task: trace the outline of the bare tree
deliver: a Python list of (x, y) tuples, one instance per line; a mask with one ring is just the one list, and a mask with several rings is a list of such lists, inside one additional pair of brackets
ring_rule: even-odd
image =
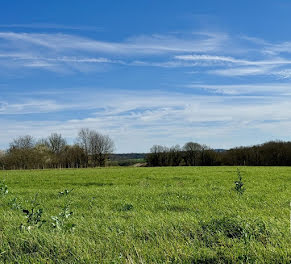
[(182, 160), (181, 149), (179, 145), (175, 145), (175, 146), (170, 147), (168, 154), (168, 162), (170, 166), (179, 166)]
[(0, 169), (3, 169), (4, 171), (5, 165), (5, 155), (6, 153), (4, 151), (0, 150)]
[(94, 165), (103, 166), (105, 165), (105, 162), (109, 154), (113, 152), (114, 148), (114, 144), (112, 140), (107, 135), (103, 135), (97, 132), (93, 131), (91, 134), (90, 143), (90, 150), (92, 157), (93, 163)]
[(89, 143), (90, 133), (91, 131), (87, 128), (83, 128), (79, 131), (77, 141), (78, 143), (84, 150), (88, 155), (89, 152)]
[(211, 150), (210, 149), (207, 145), (203, 144), (201, 146), (201, 152), (200, 150), (201, 156), (201, 165), (203, 166), (207, 165), (206, 164), (207, 151)]
[(77, 144), (82, 148), (84, 152), (86, 157), (85, 158), (85, 166), (88, 167), (89, 163), (89, 155), (90, 137), (91, 137), (90, 135), (92, 131), (91, 131), (87, 128), (83, 128), (79, 131), (77, 139)]
[(25, 135), (27, 136), (21, 136), (15, 139), (10, 143), (10, 147), (8, 151), (10, 158), (13, 162), (14, 169), (20, 168), (21, 169), (33, 168), (37, 158), (38, 158), (34, 150), (35, 142), (34, 138), (29, 135)]
[(35, 141), (33, 137), (29, 135), (25, 135), (27, 136), (21, 136), (13, 140), (10, 144), (10, 149), (32, 149), (34, 147), (35, 143)]
[(105, 135), (101, 134), (94, 130), (85, 129), (81, 129), (78, 136), (78, 142), (79, 144), (83, 149), (88, 158), (88, 162), (89, 161), (89, 157), (91, 157), (92, 165), (95, 166), (105, 166), (106, 159), (108, 158), (109, 154), (111, 154), (114, 150), (114, 143), (111, 138), (107, 135)]
[(155, 145), (150, 149), (150, 153), (151, 154), (147, 155), (147, 160), (148, 164), (151, 164), (151, 166), (164, 166), (168, 165), (168, 156), (169, 148), (165, 146), (159, 145)]
[(53, 133), (48, 137), (47, 142), (48, 146), (51, 151), (55, 154), (59, 154), (63, 151), (67, 144), (65, 139), (63, 138), (61, 134)]
[(193, 142), (188, 142), (184, 145), (183, 149), (185, 152), (186, 160), (186, 164), (190, 166), (193, 166), (197, 165), (198, 162), (198, 158), (200, 153), (202, 149), (202, 147), (200, 144)]

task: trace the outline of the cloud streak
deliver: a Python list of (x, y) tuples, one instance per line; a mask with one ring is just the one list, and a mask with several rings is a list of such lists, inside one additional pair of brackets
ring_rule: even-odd
[(77, 50), (101, 52), (115, 54), (149, 54), (175, 52), (202, 52), (216, 50), (221, 48), (222, 44), (227, 40), (226, 36), (217, 34), (215, 35), (201, 37), (197, 38), (193, 37), (189, 38), (183, 38), (171, 35), (158, 35), (133, 37), (121, 42), (113, 42), (99, 41), (79, 36), (59, 33), (55, 34), (20, 33), (11, 32), (0, 32), (0, 39), (7, 41), (17, 46), (19, 45), (19, 41), (30, 44), (54, 50)]
[(273, 96), (277, 96), (279, 97), (291, 94), (291, 83), (259, 83), (255, 84), (231, 84), (225, 85), (219, 84), (221, 85), (198, 84), (190, 84), (185, 86), (193, 89), (204, 89), (211, 92), (220, 94), (229, 95), (247, 95), (254, 96), (259, 95), (264, 97)]
[(65, 30), (92, 31), (103, 31), (103, 29), (102, 28), (86, 26), (72, 26), (56, 24), (48, 23), (35, 23), (33, 24), (0, 24), (0, 28), (4, 28), (8, 29), (13, 28), (17, 29), (21, 28), (30, 29), (46, 29)]

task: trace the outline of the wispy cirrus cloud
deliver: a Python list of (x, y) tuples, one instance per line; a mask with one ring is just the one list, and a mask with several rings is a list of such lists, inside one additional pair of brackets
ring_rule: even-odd
[(34, 33), (0, 32), (0, 67), (22, 67), (30, 69), (42, 69), (59, 72), (76, 71), (91, 71), (95, 69), (99, 69), (97, 65), (104, 65), (108, 64), (123, 65), (130, 67), (136, 67), (191, 68), (196, 72), (225, 77), (248, 76), (269, 76), (279, 79), (287, 79), (291, 77), (289, 73), (291, 61), (291, 44), (287, 42), (273, 44), (260, 39), (243, 36), (231, 36), (225, 33), (213, 33), (205, 32), (145, 35), (134, 36), (120, 41), (108, 41), (93, 39), (88, 37), (71, 34), (57, 33)]
[(267, 75), (274, 74), (277, 72), (273, 72), (274, 66), (255, 66), (257, 67), (251, 66), (253, 67), (236, 67), (224, 69), (220, 69), (212, 70), (208, 71), (208, 73), (217, 75), (229, 77), (239, 76), (243, 76), (262, 75)]
[(85, 37), (75, 35), (59, 33), (29, 33), (7, 32), (0, 32), (0, 64), (18, 67), (36, 67), (56, 70), (63, 65), (63, 69), (73, 64), (76, 69), (80, 64), (91, 66), (94, 64), (116, 64), (132, 66), (177, 67), (192, 67), (193, 63), (182, 62), (172, 58), (172, 54), (190, 52), (212, 52), (222, 50), (225, 45), (229, 42), (229, 38), (227, 34), (217, 33), (205, 33), (158, 35), (142, 35), (129, 38), (122, 41), (116, 42), (101, 41)]
[(184, 87), (195, 89), (204, 89), (211, 92), (220, 94), (229, 95), (260, 95), (260, 97), (276, 96), (279, 97), (287, 95), (290, 95), (291, 91), (291, 83), (271, 83), (239, 84), (196, 84), (189, 84)]
[(255, 61), (233, 58), (234, 57), (219, 56), (209, 55), (206, 54), (202, 55), (179, 55), (174, 57), (177, 59), (187, 61), (210, 61), (215, 63), (216, 62), (228, 63), (240, 65), (250, 65), (248, 66), (254, 65), (258, 66), (273, 65), (286, 65), (291, 64), (291, 59), (274, 58), (269, 60), (259, 60)]
[(69, 25), (71, 26), (58, 24), (48, 23), (34, 23), (32, 24), (0, 24), (0, 28), (11, 29), (9, 28), (20, 29), (24, 29), (22, 28), (29, 29), (48, 29), (65, 30), (92, 31), (103, 31), (104, 29), (100, 27), (84, 26), (75, 26)]
[(282, 67), (290, 67), (291, 63), (291, 59), (277, 58), (270, 58), (266, 60), (254, 60), (238, 59), (233, 57), (219, 56), (205, 54), (203, 55), (181, 55), (175, 56), (176, 59), (184, 61), (196, 63), (196, 65), (207, 67), (212, 66), (226, 66), (224, 67), (219, 67), (216, 69), (208, 70), (207, 73), (228, 77), (241, 76), (264, 75), (275, 76), (279, 78), (283, 78), (288, 79), (290, 76), (290, 71), (288, 68), (282, 70)]
[(22, 114), (39, 113), (43, 113), (47, 112), (58, 111), (64, 108), (63, 106), (52, 101), (48, 100), (29, 100), (25, 102), (13, 103), (9, 103), (4, 101), (0, 102), (0, 115), (17, 114)]
[(119, 54), (149, 54), (156, 53), (179, 52), (203, 52), (220, 49), (224, 46), (223, 45), (228, 39), (227, 35), (221, 34), (204, 35), (198, 34), (198, 38), (194, 33), (187, 37), (178, 37), (174, 35), (155, 35), (147, 36), (143, 35), (129, 38), (122, 42), (113, 42), (99, 41), (84, 37), (66, 34), (49, 34), (27, 33), (4, 32), (0, 32), (0, 39), (8, 41), (12, 44), (19, 46), (19, 41), (55, 50), (80, 50)]

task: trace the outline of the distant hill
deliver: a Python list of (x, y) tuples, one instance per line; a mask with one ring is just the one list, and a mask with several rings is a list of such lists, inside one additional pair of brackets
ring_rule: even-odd
[[(110, 160), (113, 161), (121, 161), (133, 159), (135, 160), (140, 159), (145, 159), (147, 154), (148, 153), (121, 153), (117, 154), (111, 154), (109, 157)], [(227, 151), (226, 149), (214, 149), (215, 152), (219, 152), (219, 153)]]
[(113, 161), (119, 161), (133, 159), (145, 159), (146, 155), (146, 153), (126, 153), (122, 154), (123, 153), (119, 154), (111, 154), (109, 157), (110, 160)]
[(225, 149), (214, 149), (215, 152), (224, 152), (228, 150)]

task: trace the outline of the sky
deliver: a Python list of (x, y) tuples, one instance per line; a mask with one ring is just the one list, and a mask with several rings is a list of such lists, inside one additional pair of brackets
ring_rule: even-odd
[(129, 0), (43, 1), (35, 0), (21, 1), (10, 0), (0, 2), (0, 149), (6, 149), (13, 138), (28, 134), (38, 138), (46, 137), (53, 132), (60, 133), (73, 145), (80, 128), (91, 128), (108, 135), (115, 141), (116, 153), (147, 152), (154, 143), (169, 146), (194, 141), (215, 148), (230, 148), (235, 146), (259, 144), (271, 140), (291, 140), (291, 1), (287, 0), (216, 0), (195, 1), (191, 0)]

